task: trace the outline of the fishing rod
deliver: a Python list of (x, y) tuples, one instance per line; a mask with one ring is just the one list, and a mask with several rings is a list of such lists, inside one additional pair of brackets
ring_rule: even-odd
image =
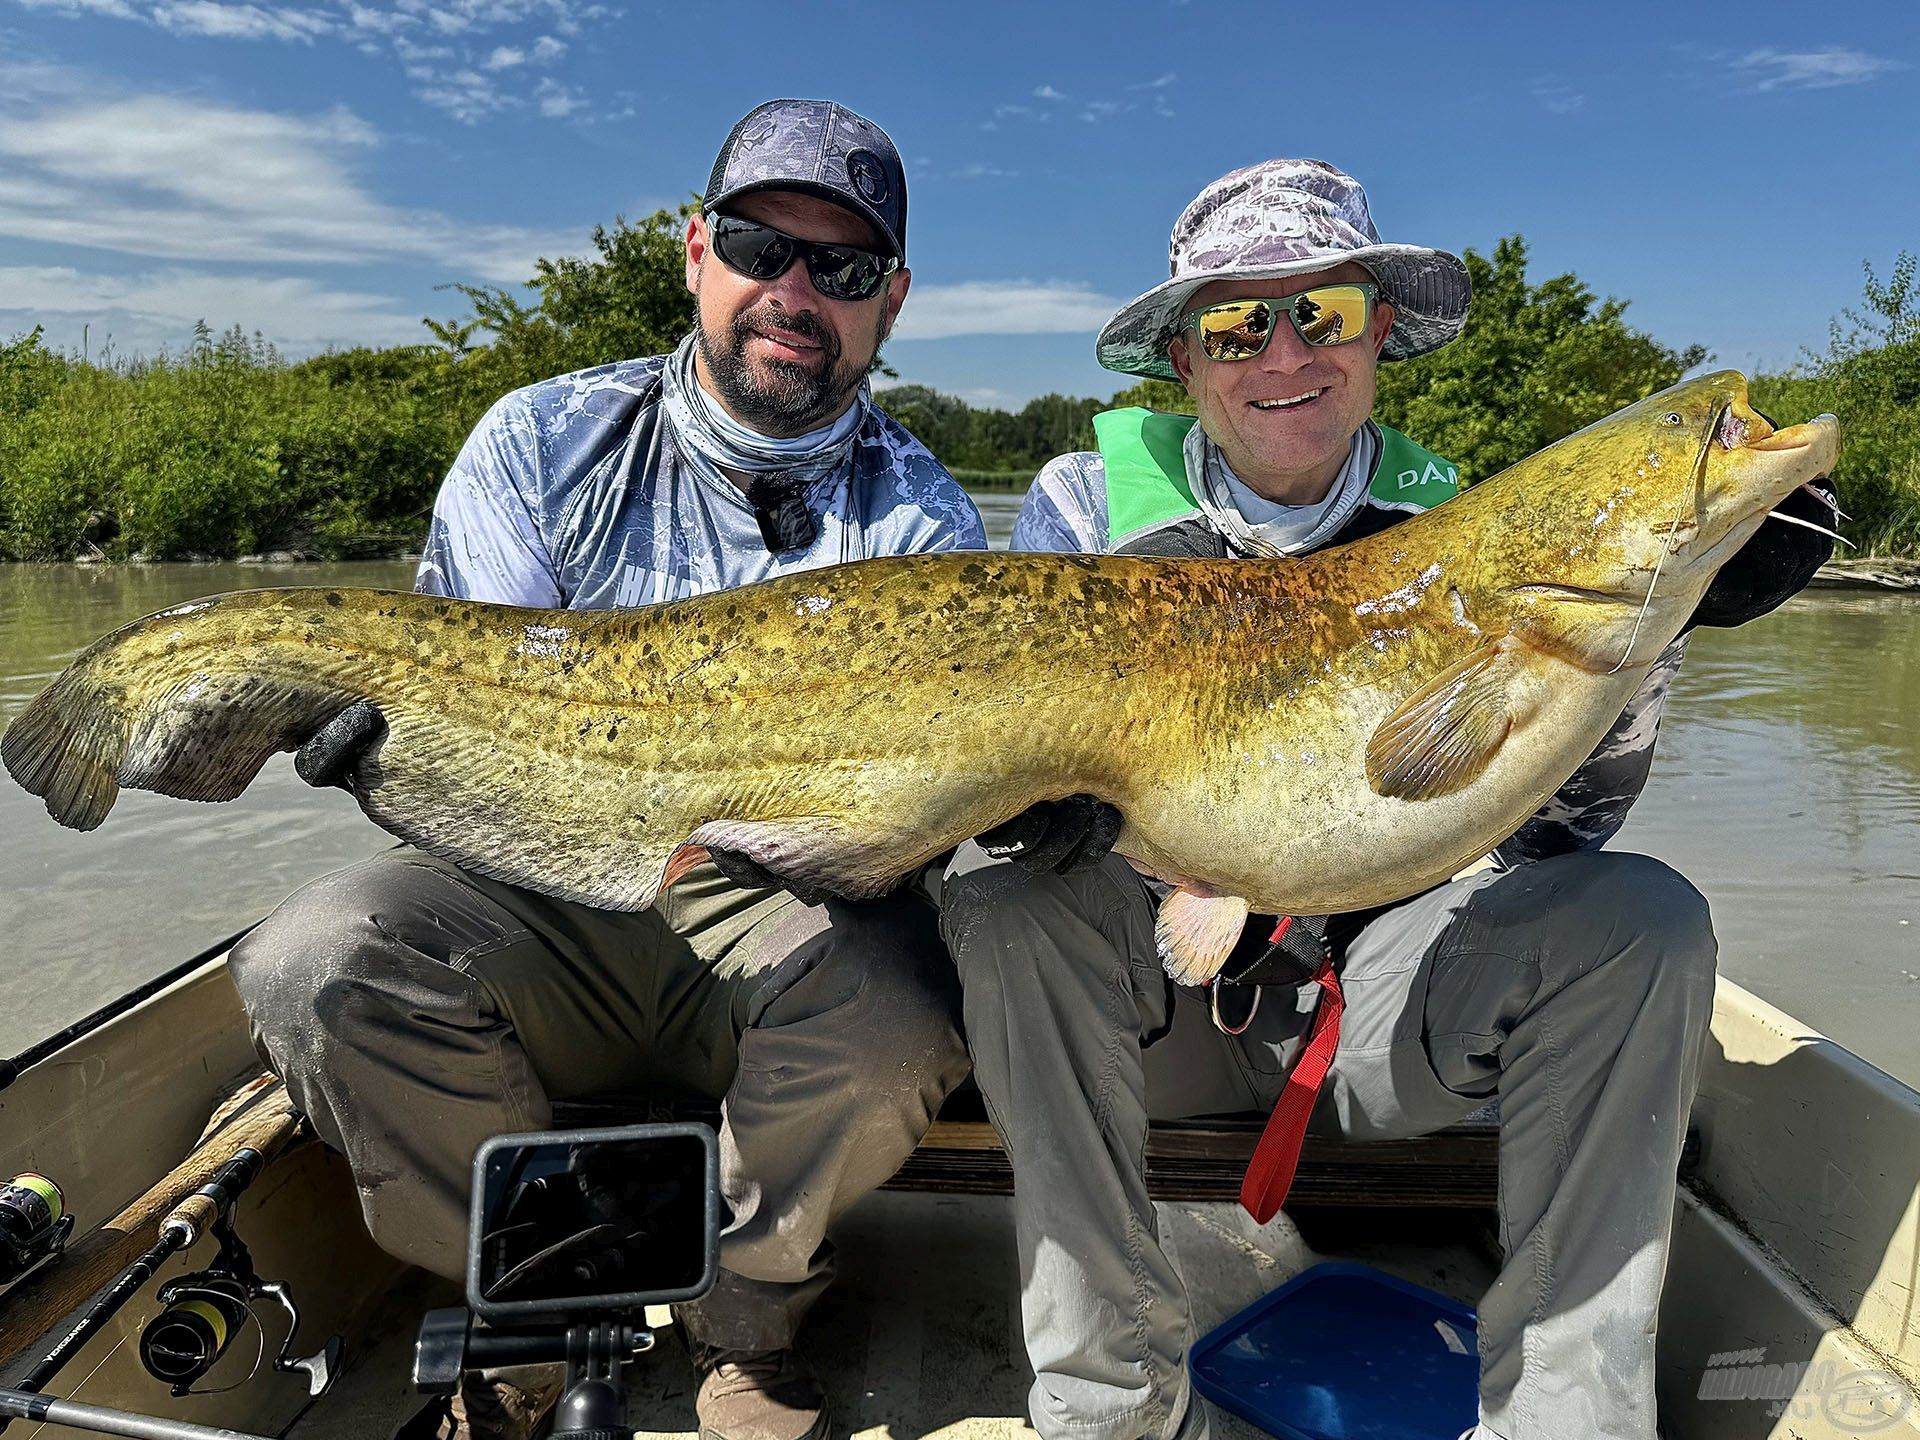
[[(312, 1356), (297, 1358), (290, 1352), (300, 1328), (301, 1314), (284, 1284), (262, 1280), (232, 1222), (236, 1203), (263, 1171), (271, 1152), (293, 1131), (293, 1116), (272, 1103), (285, 1098), (278, 1086), (257, 1089), (249, 1108), (258, 1114), (236, 1120), (238, 1146), (206, 1172), (203, 1184), (169, 1202), (151, 1193), (138, 1207), (154, 1201), (168, 1206), (157, 1223), (154, 1241), (121, 1267), (35, 1361), (10, 1395), (40, 1396), (59, 1373), (171, 1259), (211, 1233), (220, 1243), (212, 1265), (165, 1282), (156, 1295), (162, 1307), (139, 1336), (138, 1354), (143, 1367), (179, 1397), (193, 1393), (192, 1386), (213, 1369), (248, 1323), (258, 1326), (252, 1303), (263, 1298), (277, 1303), (289, 1317), (289, 1328), (271, 1365), (275, 1371), (303, 1373), (311, 1397), (327, 1389), (338, 1365), (340, 1342), (336, 1336)], [(88, 1426), (114, 1434), (169, 1436), (227, 1434), (194, 1427), (185, 1430), (113, 1429), (98, 1415)], [(27, 1314), (59, 1315), (43, 1276), (35, 1294), (28, 1296)], [(17, 1407), (0, 1406), (0, 1431), (14, 1418), (32, 1418)], [(172, 1424), (131, 1414), (114, 1423)], [(131, 1227), (130, 1213), (111, 1223)], [(127, 1238), (139, 1232), (125, 1227)]]
[(207, 1426), (101, 1407), (18, 1389), (0, 1388), (0, 1428), (15, 1418), (139, 1440), (273, 1440), (255, 1433)]

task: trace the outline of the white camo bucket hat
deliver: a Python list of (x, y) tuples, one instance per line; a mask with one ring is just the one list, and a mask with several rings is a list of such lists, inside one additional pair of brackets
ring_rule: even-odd
[(1177, 380), (1166, 350), (1194, 292), (1220, 279), (1262, 280), (1322, 270), (1351, 260), (1370, 271), (1397, 313), (1381, 357), (1396, 361), (1429, 352), (1455, 339), (1465, 322), (1472, 286), (1460, 258), (1439, 249), (1380, 242), (1362, 185), (1325, 161), (1276, 158), (1234, 171), (1209, 184), (1177, 219), (1170, 240), (1170, 278), (1123, 307), (1103, 326), (1096, 343), (1099, 364), (1122, 373)]

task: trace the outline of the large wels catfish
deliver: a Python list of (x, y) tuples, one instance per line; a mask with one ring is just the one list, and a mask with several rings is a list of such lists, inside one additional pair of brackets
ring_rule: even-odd
[(743, 852), (776, 873), (852, 898), (881, 893), (934, 855), (1046, 798), (1091, 791), (1125, 813), (1117, 851), (1177, 888), (1161, 915), (1162, 954), (1181, 979), (1215, 972), (1247, 911), (1320, 914), (1384, 903), (1440, 882), (1511, 833), (1587, 758), (1722, 564), (1793, 489), (1832, 468), (1838, 438), (1830, 415), (1778, 432), (1747, 405), (1744, 377), (1728, 371), (1685, 383), (1620, 411), (1390, 531), (1295, 562), (961, 553), (873, 560), (640, 610), (555, 613), (381, 591), (272, 589), (201, 600), (127, 625), (82, 653), (0, 738), (0, 762), (65, 825), (98, 826), (123, 785), (204, 801), (236, 797), (274, 752), (294, 748), (354, 700), (377, 703), (390, 729), (351, 776), (358, 802), (381, 827), (475, 871), (600, 908), (642, 909), (711, 847)]

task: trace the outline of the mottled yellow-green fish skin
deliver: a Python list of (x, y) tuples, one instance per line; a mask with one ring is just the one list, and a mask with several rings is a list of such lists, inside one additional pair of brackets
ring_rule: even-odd
[[(1043, 799), (1090, 791), (1122, 809), (1120, 854), (1188, 892), (1271, 913), (1317, 914), (1386, 903), (1445, 879), (1520, 825), (1590, 755), (1718, 568), (1793, 488), (1831, 469), (1838, 436), (1831, 416), (1777, 433), (1746, 404), (1744, 378), (1728, 371), (1682, 384), (1598, 422), (1447, 503), (1374, 536), (1293, 562), (959, 552), (858, 562), (636, 611), (545, 611), (371, 590), (283, 589), (215, 596), (127, 625), (80, 655), (0, 738), (0, 762), (65, 824), (90, 829), (125, 785), (209, 801), (237, 796), (272, 753), (293, 748), (355, 699), (376, 703), (390, 729), (352, 776), (362, 808), (386, 829), (473, 870), (594, 906), (631, 910), (651, 905), (681, 846), (739, 849), (781, 874), (854, 898), (879, 893), (942, 851)], [(1176, 970), (1198, 979), (1216, 959), (1175, 954)]]

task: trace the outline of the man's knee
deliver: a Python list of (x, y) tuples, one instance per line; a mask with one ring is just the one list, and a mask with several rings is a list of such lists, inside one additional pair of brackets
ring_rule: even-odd
[(327, 1046), (353, 1043), (358, 1031), (378, 1026), (389, 1009), (389, 994), (405, 983), (391, 957), (392, 938), (380, 919), (395, 903), (396, 867), (356, 866), (301, 886), (234, 946), (229, 957), (229, 971), (253, 1025), (256, 1039), (279, 1070), (324, 1064)]
[(991, 861), (982, 856), (967, 862), (957, 859), (942, 881), (940, 897), (940, 926), (942, 937), (957, 962), (964, 964), (984, 939), (1018, 927), (1033, 910), (1058, 901), (1042, 892), (1061, 885), (1060, 876), (1034, 875), (1010, 861)]
[(1022, 965), (1033, 964), (1027, 942), (1038, 933), (1054, 933), (1064, 924), (1075, 928), (1096, 925), (1102, 909), (1112, 909), (1111, 897), (1103, 907), (1099, 892), (1112, 886), (1097, 870), (1069, 875), (1034, 873), (1011, 861), (992, 859), (971, 843), (962, 847), (942, 879), (940, 898), (940, 933), (965, 985), (983, 982), (1009, 960)]
[(1660, 860), (1638, 854), (1596, 850), (1541, 863), (1561, 868), (1571, 901), (1566, 918), (1591, 945), (1563, 943), (1550, 947), (1543, 960), (1550, 966), (1573, 971), (1562, 979), (1571, 980), (1598, 962), (1606, 964), (1618, 987), (1626, 970), (1639, 974), (1647, 987), (1711, 993), (1718, 953), (1708, 901), (1684, 876)]
[(760, 1024), (778, 1025), (831, 1012), (833, 1022), (857, 1037), (860, 1052), (892, 1070), (945, 1070), (965, 1053), (960, 1034), (960, 989), (953, 967), (939, 941), (935, 917), (922, 899), (895, 898), (861, 905), (829, 905), (832, 925), (820, 938), (821, 952), (799, 983), (788, 987), (770, 1006)]

